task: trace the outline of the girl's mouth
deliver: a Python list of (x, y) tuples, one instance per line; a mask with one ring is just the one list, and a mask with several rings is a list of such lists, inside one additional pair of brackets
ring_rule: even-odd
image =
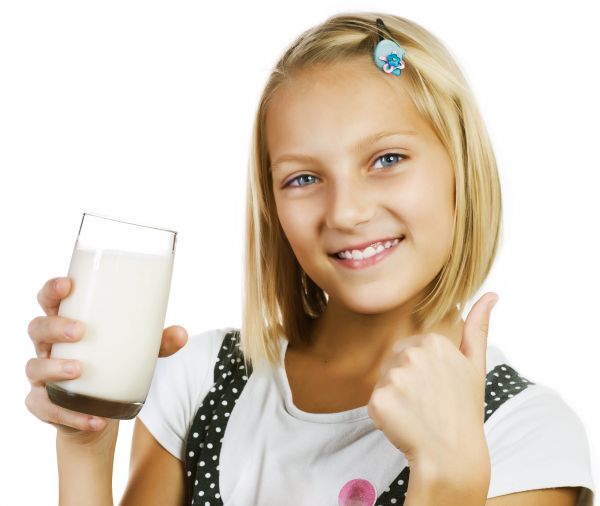
[(391, 253), (395, 251), (404, 239), (404, 236), (400, 236), (399, 238), (393, 241), (388, 247), (379, 248), (377, 249), (381, 250), (372, 255), (374, 249), (370, 247), (363, 251), (368, 255), (371, 254), (365, 258), (354, 258), (361, 255), (352, 254), (352, 258), (340, 258), (339, 254), (328, 255), (336, 262), (345, 267), (352, 269), (362, 269), (373, 265), (388, 257)]

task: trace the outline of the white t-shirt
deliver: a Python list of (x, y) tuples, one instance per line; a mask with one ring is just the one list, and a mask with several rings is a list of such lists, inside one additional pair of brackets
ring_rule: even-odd
[[(340, 499), (351, 483), (368, 486), (375, 490), (375, 497), (381, 494), (408, 464), (404, 454), (392, 445), (381, 431), (375, 428), (367, 413), (367, 406), (337, 413), (307, 413), (294, 406), (284, 367), (278, 367), (275, 374), (255, 371), (250, 374), (233, 408), (227, 407), (225, 429), (215, 428), (221, 434), (222, 448), (211, 458), (218, 461), (217, 483), (211, 483), (210, 472), (198, 477), (219, 492), (215, 496), (227, 506), (314, 505), (362, 504), (353, 500), (345, 503)], [(560, 487), (583, 487), (577, 506), (592, 506), (595, 487), (592, 476), (588, 441), (585, 429), (577, 415), (555, 390), (535, 382), (504, 402), (486, 420), (484, 428), (491, 459), (491, 477), (488, 498), (527, 490)], [(159, 359), (147, 399), (138, 416), (160, 444), (175, 457), (185, 462), (195, 448), (185, 446), (195, 415), (214, 385), (214, 371), (225, 335), (233, 328), (211, 329), (190, 337), (186, 346), (170, 357)], [(488, 344), (486, 356), (486, 373), (509, 362), (499, 348)], [(210, 505), (214, 503), (195, 496), (195, 504)], [(287, 340), (282, 338), (282, 355), (287, 347)]]

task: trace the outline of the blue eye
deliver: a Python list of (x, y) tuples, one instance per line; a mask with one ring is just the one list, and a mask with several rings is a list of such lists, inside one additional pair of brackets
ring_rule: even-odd
[[(376, 161), (378, 161), (382, 159), (396, 158), (400, 157), (400, 158), (405, 160), (406, 156), (398, 153), (387, 153), (383, 155), (379, 157), (378, 157)], [(384, 168), (388, 168), (396, 165), (399, 161), (395, 162), (392, 162), (389, 166), (384, 166)]]
[(305, 184), (292, 185), (293, 182), (302, 180), (300, 179), (303, 178), (314, 178), (316, 177), (309, 174), (302, 174), (292, 179), (287, 183), (284, 186), (284, 188), (289, 186), (293, 186), (298, 187), (309, 186)]
[[(396, 159), (400, 159), (399, 161), (394, 161), (388, 165), (384, 165), (383, 168), (385, 169), (396, 166), (402, 160), (406, 158), (406, 156), (398, 153), (394, 153), (390, 152), (383, 155), (377, 158), (376, 162), (383, 159), (387, 159), (389, 163), (389, 158)], [(292, 185), (293, 182), (302, 180), (300, 178), (315, 178), (315, 176), (308, 174), (302, 174), (288, 181), (283, 187), (284, 188), (290, 186), (298, 188), (299, 187), (310, 186), (310, 183), (306, 184), (300, 184)]]

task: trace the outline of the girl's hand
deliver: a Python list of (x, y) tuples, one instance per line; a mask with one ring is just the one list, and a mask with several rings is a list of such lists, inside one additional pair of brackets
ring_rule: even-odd
[(372, 393), (368, 406), (368, 412), (378, 429), (382, 430), (388, 439), (408, 457), (410, 467), (450, 466), (447, 468), (457, 470), (457, 456), (465, 456), (465, 467), (487, 449), (483, 430), (486, 375), (486, 355), (488, 328), (491, 309), (499, 297), (488, 292), (475, 303), (468, 315), (464, 325), (462, 342), (459, 349), (445, 336), (432, 333), (415, 335), (397, 341), (393, 346), (391, 355), (382, 363), (381, 376)]
[[(58, 381), (77, 378), (81, 373), (81, 364), (78, 360), (55, 359), (49, 358), (52, 344), (56, 342), (73, 342), (81, 339), (85, 330), (82, 322), (58, 316), (59, 302), (70, 293), (72, 286), (71, 279), (66, 277), (47, 280), (37, 296), (38, 301), (47, 316), (35, 317), (29, 324), (28, 333), (33, 342), (37, 356), (27, 362), (25, 370), (32, 389), (25, 399), (25, 403), (30, 412), (42, 421), (52, 424), (63, 434), (78, 437), (76, 433), (83, 431), (92, 431), (101, 432), (113, 420), (72, 411), (53, 404), (48, 398), (45, 385), (49, 381)], [(174, 326), (164, 329), (159, 356), (168, 356), (179, 350), (187, 341), (187, 332), (183, 327)], [(88, 434), (81, 434), (81, 438), (89, 440), (92, 436)], [(95, 421), (97, 426), (90, 425), (90, 421)], [(68, 336), (72, 329), (74, 335)], [(70, 371), (64, 368), (70, 366)]]

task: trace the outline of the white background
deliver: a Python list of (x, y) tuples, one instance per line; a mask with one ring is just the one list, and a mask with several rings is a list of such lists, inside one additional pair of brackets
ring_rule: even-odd
[[(26, 330), (30, 320), (42, 313), (35, 296), (48, 278), (65, 275), (83, 211), (176, 230), (179, 236), (166, 325), (181, 324), (192, 334), (211, 328), (240, 325), (245, 184), (252, 121), (261, 89), (276, 59), (298, 33), (339, 11), (367, 10), (386, 11), (414, 20), (438, 36), (458, 60), (474, 90), (493, 142), (499, 164), (505, 210), (502, 242), (494, 270), (475, 300), (486, 291), (498, 292), (500, 300), (492, 314), (489, 343), (499, 346), (525, 378), (556, 388), (581, 417), (591, 442), (593, 467), (597, 467), (600, 444), (600, 413), (597, 407), (599, 271), (598, 219), (600, 215), (598, 62), (600, 7), (592, 2), (505, 1), (500, 3), (411, 1), (220, 2), (26, 1), (0, 3), (0, 191), (1, 247), (2, 387), (0, 503), (13, 505), (56, 504), (55, 429), (32, 416), (23, 404), (30, 387), (23, 369), (34, 351)], [(114, 472), (114, 496), (117, 503), (126, 484), (132, 421), (121, 422)]]

